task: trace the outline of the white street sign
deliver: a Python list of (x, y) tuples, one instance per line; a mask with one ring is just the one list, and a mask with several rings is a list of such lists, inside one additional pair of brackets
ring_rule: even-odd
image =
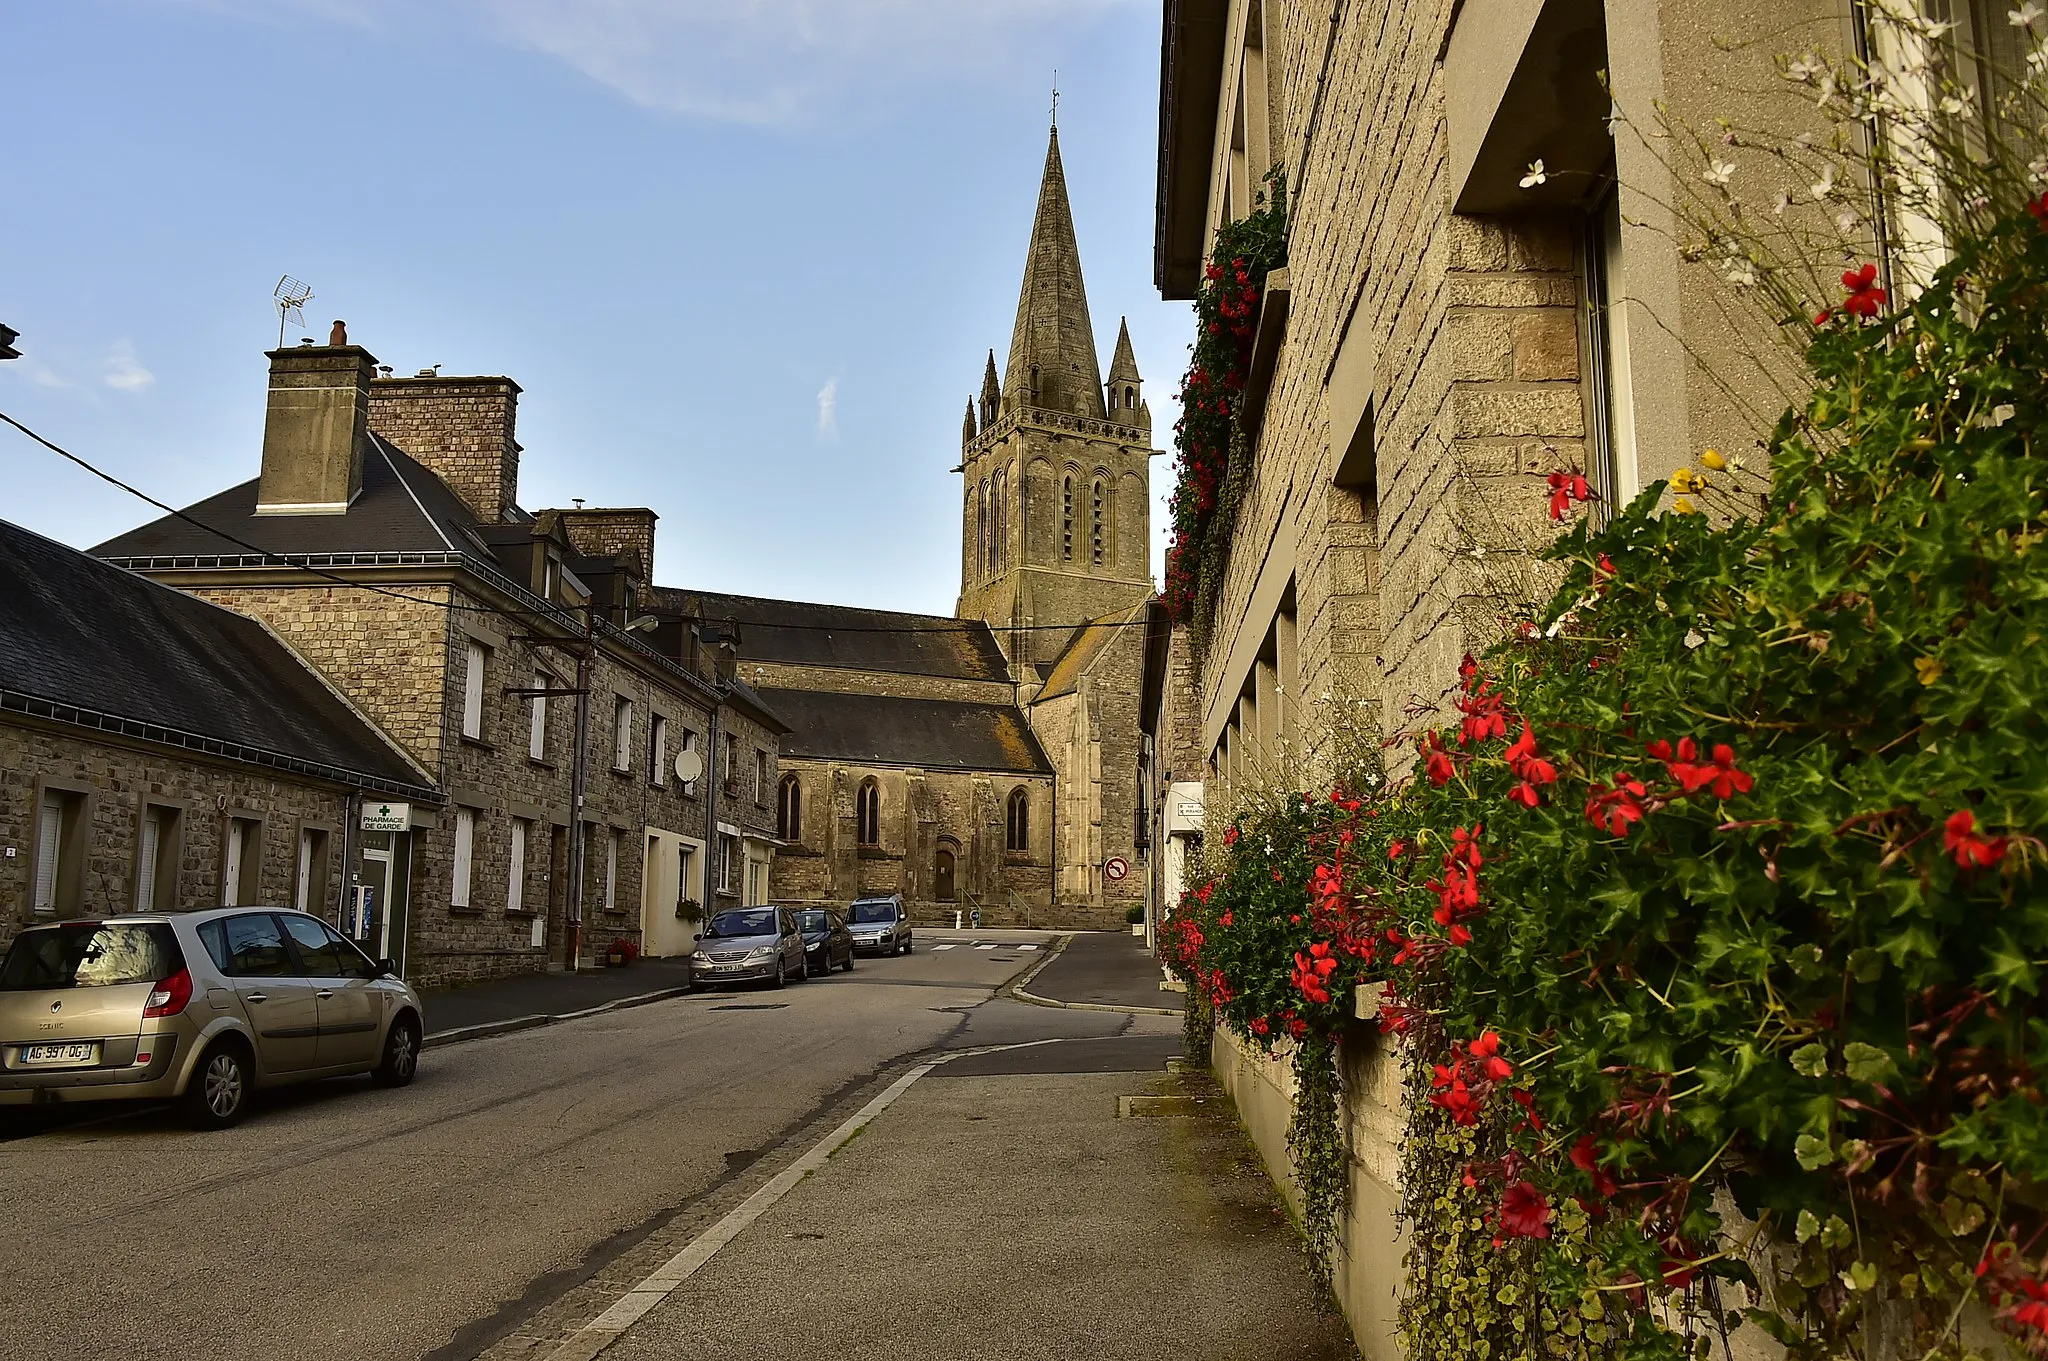
[(390, 832), (400, 832), (408, 830), (410, 823), (410, 807), (409, 803), (366, 802), (362, 811), (361, 829), (365, 831)]

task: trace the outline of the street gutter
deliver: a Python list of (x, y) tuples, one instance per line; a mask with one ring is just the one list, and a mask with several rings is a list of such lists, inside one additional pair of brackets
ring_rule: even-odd
[(422, 1040), (422, 1051), (457, 1043), (538, 1028), (688, 995), (691, 990), (687, 984), (618, 999), (590, 1008), (560, 1014), (533, 1014), (430, 1033)]
[(1125, 1014), (1177, 1016), (1183, 1013), (1176, 1009), (1065, 1001), (1040, 996), (1026, 989), (1040, 972), (1051, 965), (1076, 937), (1070, 933), (1063, 936), (1056, 946), (1014, 982), (998, 993), (1029, 1004), (1053, 1008)]

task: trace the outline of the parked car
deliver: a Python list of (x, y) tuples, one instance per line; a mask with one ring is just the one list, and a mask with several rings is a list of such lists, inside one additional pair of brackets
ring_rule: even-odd
[(786, 908), (763, 906), (722, 911), (712, 916), (698, 940), (698, 949), (692, 954), (692, 991), (744, 981), (766, 981), (779, 989), (791, 978), (807, 978), (804, 941), (792, 913)]
[(253, 1088), (369, 1071), (380, 1085), (403, 1086), (414, 1080), (423, 1034), (423, 1007), (389, 962), (374, 962), (324, 922), (293, 909), (239, 908), (62, 921), (25, 928), (0, 964), (0, 1104), (173, 1098), (195, 1128), (222, 1128), (242, 1118)]
[(854, 966), (853, 937), (838, 913), (829, 909), (797, 908), (792, 910), (804, 940), (806, 965), (809, 973), (828, 973), (836, 965), (850, 972)]
[(848, 909), (847, 921), (856, 951), (886, 955), (911, 953), (913, 949), (913, 934), (909, 918), (900, 894), (883, 897), (862, 898), (853, 902)]

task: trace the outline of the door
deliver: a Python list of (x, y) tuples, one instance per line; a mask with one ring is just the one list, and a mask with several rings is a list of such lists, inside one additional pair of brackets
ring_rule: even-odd
[(956, 900), (956, 857), (951, 849), (942, 847), (936, 852), (934, 895), (939, 902), (950, 902)]
[(215, 957), (230, 978), (257, 1040), (259, 1069), (266, 1074), (293, 1074), (317, 1066), (318, 1006), (313, 983), (299, 974), (277, 918), (269, 913), (245, 913), (207, 924), (221, 928), (222, 945)]
[(302, 973), (313, 986), (318, 1030), (313, 1064), (322, 1069), (344, 1066), (369, 1067), (376, 1063), (384, 992), (371, 984), (370, 972), (358, 951), (325, 925), (309, 917), (283, 914), (280, 918), (293, 944)]
[(392, 959), (401, 977), (405, 974), (409, 893), (411, 833), (365, 833), (357, 881), (371, 892), (370, 926), (358, 943), (374, 959)]

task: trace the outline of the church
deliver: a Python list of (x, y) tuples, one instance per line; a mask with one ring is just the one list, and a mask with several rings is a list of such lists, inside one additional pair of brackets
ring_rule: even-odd
[(984, 925), (1114, 929), (1145, 896), (1139, 778), (1139, 705), (1146, 632), (1160, 630), (1150, 569), (1151, 419), (1126, 328), (1119, 332), (1106, 377), (1100, 365), (1055, 128), (1048, 148), (1007, 360), (1000, 374), (991, 350), (978, 396), (968, 400), (958, 472), (963, 476), (961, 590), (953, 618), (661, 588), (659, 605), (723, 631), (737, 651), (737, 673), (784, 722), (771, 893), (775, 901), (842, 903), (863, 895), (901, 893), (917, 920), (951, 923), (954, 913), (978, 912)]

